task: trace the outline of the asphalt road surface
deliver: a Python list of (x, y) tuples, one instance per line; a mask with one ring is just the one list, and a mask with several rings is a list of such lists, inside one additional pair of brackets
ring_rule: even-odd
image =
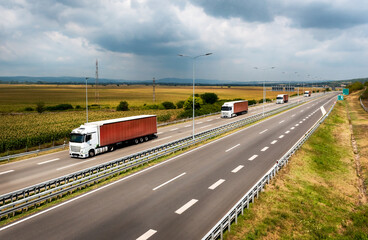
[(336, 94), (329, 94), (324, 97), (310, 102), (275, 116), (178, 156), (75, 198), (0, 228), (0, 239), (151, 239), (201, 239), (240, 198), (295, 144), (322, 115), (322, 112), (327, 111), (336, 99)]
[[(70, 157), (68, 150), (29, 159), (4, 165), (0, 165), (0, 195), (4, 194), (36, 184), (62, 176), (116, 159), (164, 144), (175, 140), (192, 135), (192, 121), (182, 123), (158, 128), (158, 138), (141, 144), (128, 146), (115, 151), (98, 155), (93, 158), (81, 159)], [(231, 119), (221, 119), (219, 115), (212, 116), (195, 120), (195, 132), (197, 133), (234, 121), (262, 112), (263, 107), (261, 106), (251, 107), (248, 113)], [(271, 103), (273, 104), (266, 104), (265, 111), (281, 106), (280, 104)], [(290, 102), (292, 103), (305, 98), (302, 96), (300, 97), (291, 98)]]

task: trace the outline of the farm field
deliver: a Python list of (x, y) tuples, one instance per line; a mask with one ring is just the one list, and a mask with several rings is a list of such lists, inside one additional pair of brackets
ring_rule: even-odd
[[(25, 107), (30, 107), (34, 108), (37, 102), (44, 102), (46, 106), (68, 103), (74, 107), (78, 105), (84, 108), (86, 99), (85, 92), (85, 85), (28, 85), (0, 84), (0, 112), (15, 112), (24, 111)], [(156, 102), (153, 102), (153, 95), (152, 86), (136, 85), (119, 85), (108, 85), (106, 86), (98, 86), (99, 104), (103, 108), (116, 108), (120, 101), (127, 101), (130, 106), (140, 106), (144, 104), (149, 104), (160, 103), (166, 101), (176, 102), (182, 100), (186, 100), (192, 93), (192, 86), (156, 86)], [(220, 99), (230, 99), (239, 98), (248, 100), (253, 99), (260, 100), (263, 96), (262, 87), (233, 87), (229, 88), (225, 85), (222, 89), (220, 86), (196, 86), (195, 92), (199, 94), (207, 92), (216, 93)], [(89, 105), (96, 104), (95, 89), (92, 85), (88, 85), (88, 101)], [(267, 87), (267, 98), (273, 99), (282, 92), (273, 92)], [(300, 93), (303, 91), (300, 88)]]
[[(8, 85), (2, 84), (0, 87), (0, 154), (5, 153), (24, 148), (30, 149), (46, 143), (47, 144), (55, 142), (61, 144), (64, 140), (68, 142), (68, 137), (71, 130), (81, 125), (86, 121), (85, 106), (85, 85)], [(192, 93), (192, 86), (156, 86), (156, 102), (153, 102), (152, 91), (152, 86), (133, 85), (127, 86), (107, 85), (109, 86), (99, 86), (98, 90), (99, 94), (99, 102), (100, 107), (89, 107), (89, 121), (96, 121), (145, 114), (152, 114), (157, 115), (159, 121), (175, 120), (183, 109), (159, 110), (142, 110), (143, 104), (159, 104), (165, 101), (169, 101), (174, 103), (188, 99)], [(220, 99), (234, 99), (238, 98), (250, 100), (253, 99), (259, 100), (263, 98), (263, 92), (261, 87), (238, 87), (198, 86), (195, 92), (199, 94), (207, 92), (216, 93)], [(46, 106), (52, 106), (66, 103), (70, 104), (75, 108), (78, 104), (82, 109), (57, 112), (44, 112), (40, 114), (35, 111), (26, 112), (24, 108), (29, 107), (35, 109), (37, 102), (44, 102)], [(123, 112), (115, 110), (120, 101), (127, 101), (131, 110)], [(89, 106), (95, 104), (95, 89), (89, 85), (88, 90), (89, 99), (88, 100)], [(273, 99), (282, 92), (273, 92), (268, 89), (266, 97)]]

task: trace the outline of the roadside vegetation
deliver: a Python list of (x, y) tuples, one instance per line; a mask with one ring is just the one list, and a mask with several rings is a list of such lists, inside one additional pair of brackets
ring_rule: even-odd
[[(347, 97), (346, 101), (338, 102), (331, 114), (319, 128), (294, 156), (290, 159), (289, 163), (266, 188), (264, 193), (260, 197), (239, 219), (237, 225), (233, 225), (230, 232), (225, 233), (225, 239), (363, 239), (368, 239), (368, 206), (366, 200), (366, 193), (361, 193), (367, 188), (368, 170), (368, 114), (363, 111), (358, 102), (358, 93)], [(350, 114), (354, 132), (358, 145), (360, 160), (361, 172), (357, 174), (357, 164), (351, 142), (351, 132), (349, 126), (348, 114)], [(358, 183), (364, 181), (364, 187)]]

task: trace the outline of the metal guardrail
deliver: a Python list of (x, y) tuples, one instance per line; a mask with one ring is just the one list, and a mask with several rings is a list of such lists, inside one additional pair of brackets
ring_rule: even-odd
[(359, 100), (360, 98), (360, 103), (363, 109), (367, 112), (368, 112), (368, 107), (365, 107), (365, 106), (362, 101), (360, 97)]
[(283, 166), (287, 164), (289, 159), (305, 142), (313, 133), (319, 126), (327, 117), (331, 112), (334, 107), (336, 102), (332, 106), (327, 113), (323, 116), (307, 131), (305, 135), (300, 138), (295, 145), (282, 156), (260, 180), (224, 215), (221, 220), (217, 222), (214, 226), (201, 240), (206, 240), (223, 239), (223, 234), (226, 230), (230, 231), (231, 227), (231, 223), (237, 223), (237, 219), (240, 214), (243, 215), (245, 208), (249, 208), (249, 204), (254, 202), (256, 196), (257, 199), (260, 192), (261, 192), (265, 185), (270, 183), (270, 181)]
[(196, 144), (224, 133), (246, 125), (298, 105), (302, 102), (309, 100), (311, 98), (295, 103), (265, 112), (264, 115), (261, 113), (230, 123), (199, 133), (195, 135), (195, 139), (191, 136), (174, 141), (160, 146), (121, 158), (105, 163), (57, 178), (0, 196), (0, 218), (10, 214), (14, 215), (16, 211), (26, 210), (30, 207), (45, 201), (57, 197), (74, 190), (120, 173), (129, 169), (143, 164), (169, 154)]
[(48, 148), (40, 149), (17, 154), (9, 155), (2, 157), (0, 157), (0, 162), (4, 161), (8, 161), (9, 163), (10, 159), (21, 157), (33, 154), (37, 154), (37, 155), (41, 152), (43, 152), (55, 149), (65, 149), (68, 145), (69, 144), (65, 143), (62, 145), (55, 146)]

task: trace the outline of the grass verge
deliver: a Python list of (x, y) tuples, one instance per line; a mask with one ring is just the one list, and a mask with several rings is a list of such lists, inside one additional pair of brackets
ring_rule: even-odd
[(356, 174), (352, 147), (350, 142), (351, 136), (347, 114), (347, 102), (338, 102), (331, 114), (313, 135), (291, 159), (289, 163), (266, 188), (265, 193), (260, 195), (260, 199), (251, 205), (250, 209), (238, 219), (238, 224), (232, 227), (232, 231), (225, 234), (225, 239), (323, 239), (327, 238), (338, 239), (368, 239), (368, 206), (359, 204), (357, 185), (358, 176)]

